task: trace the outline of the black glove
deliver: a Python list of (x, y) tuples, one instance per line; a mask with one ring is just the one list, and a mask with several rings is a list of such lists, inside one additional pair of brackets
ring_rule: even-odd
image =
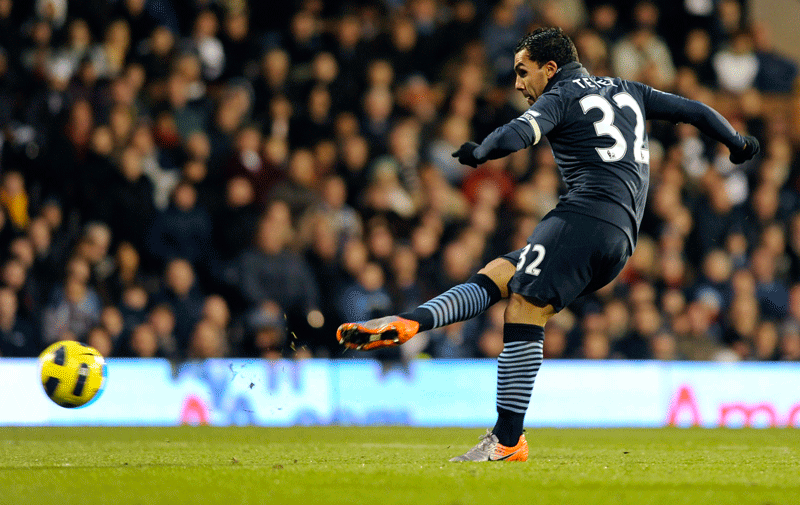
[(469, 166), (475, 169), (480, 163), (473, 153), (478, 146), (479, 145), (473, 142), (466, 142), (455, 152), (451, 156), (458, 158), (458, 160), (461, 164)]
[(740, 164), (751, 159), (760, 152), (760, 145), (757, 139), (752, 136), (743, 136), (746, 143), (745, 147), (741, 150), (736, 152), (732, 151), (729, 158), (732, 163), (736, 164)]

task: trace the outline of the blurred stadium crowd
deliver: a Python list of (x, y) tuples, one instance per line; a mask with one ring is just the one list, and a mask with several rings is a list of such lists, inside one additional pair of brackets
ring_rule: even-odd
[[(563, 310), (546, 327), (545, 354), (548, 358), (702, 360), (800, 360), (800, 99), (797, 63), (772, 50), (769, 29), (748, 19), (747, 5), (735, 0), (676, 2), (665, 0), (355, 0), (350, 2), (221, 0), (0, 0), (0, 140), (2, 163), (0, 230), (0, 356), (36, 356), (48, 343), (65, 338), (84, 340), (107, 356), (161, 356), (176, 360), (215, 357), (355, 357), (338, 346), (333, 335), (339, 323), (406, 311), (467, 278), (488, 260), (522, 246), (536, 223), (556, 202), (563, 188), (547, 144), (469, 169), (450, 156), (463, 141), (478, 140), (528, 107), (513, 87), (513, 47), (521, 35), (539, 25), (560, 25), (574, 38), (583, 64), (593, 73), (634, 79), (716, 106), (738, 130), (759, 137), (764, 154), (745, 165), (731, 166), (724, 149), (686, 125), (650, 124), (651, 191), (636, 253), (615, 283)], [(404, 346), (371, 355), (383, 359), (495, 357), (502, 350), (502, 302), (479, 318), (420, 335)]]

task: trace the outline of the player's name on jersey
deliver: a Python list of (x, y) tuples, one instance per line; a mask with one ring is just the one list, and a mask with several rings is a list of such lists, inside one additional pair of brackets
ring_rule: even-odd
[(578, 84), (581, 88), (585, 89), (592, 88), (597, 88), (601, 86), (618, 86), (609, 78), (587, 77), (583, 77), (581, 78), (573, 79), (572, 82)]

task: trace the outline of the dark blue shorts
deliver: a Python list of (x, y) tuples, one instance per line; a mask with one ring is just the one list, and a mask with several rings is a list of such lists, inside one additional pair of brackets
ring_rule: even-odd
[(612, 281), (620, 272), (632, 253), (626, 233), (612, 224), (583, 214), (561, 211), (548, 213), (535, 228), (525, 247), (502, 256), (517, 266), (517, 270), (508, 285), (510, 291), (525, 296), (539, 306), (552, 305), (558, 312), (578, 297), (594, 292)]

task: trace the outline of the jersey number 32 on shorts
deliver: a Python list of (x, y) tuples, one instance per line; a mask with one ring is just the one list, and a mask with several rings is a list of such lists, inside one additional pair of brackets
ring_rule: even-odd
[(531, 263), (525, 268), (524, 273), (531, 275), (537, 276), (542, 272), (538, 267), (544, 259), (545, 253), (545, 248), (540, 244), (535, 244), (533, 245), (529, 243), (522, 250), (515, 270), (520, 271), (526, 263), (527, 254), (532, 251), (536, 256), (532, 258)]

